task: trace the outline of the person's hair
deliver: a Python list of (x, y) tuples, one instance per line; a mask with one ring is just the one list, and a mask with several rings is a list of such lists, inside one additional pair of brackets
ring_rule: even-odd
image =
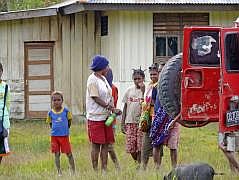
[(109, 68), (107, 74), (105, 76), (107, 81), (112, 88), (113, 78), (113, 73), (111, 68)]
[(133, 69), (133, 73), (132, 76), (139, 75), (143, 77), (144, 78), (145, 78), (145, 74), (143, 70), (142, 71), (141, 67), (138, 69)]
[(55, 95), (59, 95), (61, 98), (63, 102), (63, 93), (60, 91), (54, 91), (53, 93), (52, 91), (51, 98), (52, 101), (52, 97)]
[(154, 63), (150, 66), (149, 67), (149, 71), (153, 71), (151, 70), (155, 71), (159, 71), (159, 64), (158, 63)]
[(1, 62), (0, 65), (0, 70), (3, 71), (3, 66)]

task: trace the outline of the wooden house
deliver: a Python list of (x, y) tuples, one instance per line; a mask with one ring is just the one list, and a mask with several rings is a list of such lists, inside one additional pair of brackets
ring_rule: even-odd
[(114, 82), (119, 87), (120, 99), (126, 88), (132, 83), (131, 78), (132, 68), (136, 68), (140, 66), (145, 69), (154, 62), (158, 62), (163, 63), (175, 54), (181, 52), (183, 46), (182, 42), (183, 36), (183, 27), (193, 25), (232, 26), (234, 21), (239, 15), (239, 0), (220, 0), (216, 1), (208, 0), (88, 0), (70, 0), (47, 8), (13, 12), (0, 13), (0, 62), (2, 62), (4, 67), (4, 72), (3, 77), (10, 85), (12, 95), (11, 104), (11, 117), (16, 119), (31, 118), (44, 118), (50, 107), (50, 95), (53, 90), (59, 90), (64, 93), (65, 103), (72, 111), (74, 115), (80, 115), (84, 113), (85, 109), (85, 99), (86, 81), (90, 72), (89, 67), (93, 55), (98, 54), (105, 55), (109, 60), (114, 73)]

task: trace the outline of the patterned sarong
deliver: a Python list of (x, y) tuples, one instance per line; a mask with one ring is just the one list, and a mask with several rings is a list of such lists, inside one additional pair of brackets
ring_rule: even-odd
[(161, 105), (159, 105), (158, 109), (156, 112), (155, 117), (152, 123), (150, 131), (150, 136), (152, 140), (152, 145), (155, 146), (159, 146), (159, 145), (164, 143), (164, 142), (168, 137), (172, 123), (174, 123), (173, 118), (170, 117)]

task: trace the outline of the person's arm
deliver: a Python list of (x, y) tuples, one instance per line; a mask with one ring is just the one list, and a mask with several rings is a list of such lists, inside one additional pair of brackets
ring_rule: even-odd
[(108, 109), (109, 110), (113, 110), (113, 104), (110, 104), (109, 102), (109, 104), (100, 98), (97, 84), (96, 83), (92, 83), (88, 85), (87, 89), (90, 97), (98, 104), (103, 107)]
[(127, 109), (127, 105), (125, 102), (123, 109), (122, 117), (121, 124), (121, 130), (123, 134), (124, 132), (124, 135), (126, 131), (125, 126), (125, 122)]
[(116, 109), (118, 98), (118, 89), (113, 83), (112, 88), (112, 94), (114, 102), (114, 106)]
[(142, 92), (144, 98), (145, 89), (145, 86), (144, 82), (143, 82), (139, 84), (140, 88), (140, 89)]
[(114, 108), (110, 103), (108, 104), (99, 97), (92, 97), (96, 103), (105, 108), (111, 111), (113, 111)]
[(155, 87), (153, 87), (152, 91), (152, 95), (151, 98), (152, 96), (151, 105), (154, 105), (156, 100), (157, 94), (157, 88)]
[(69, 129), (70, 128), (72, 123), (72, 114), (69, 110), (67, 114), (68, 124)]
[(50, 116), (48, 112), (48, 114), (46, 120), (46, 124), (47, 122), (50, 126), (51, 129), (52, 127), (52, 121)]
[(10, 113), (10, 89), (8, 84), (8, 90), (6, 98), (6, 106), (9, 113)]

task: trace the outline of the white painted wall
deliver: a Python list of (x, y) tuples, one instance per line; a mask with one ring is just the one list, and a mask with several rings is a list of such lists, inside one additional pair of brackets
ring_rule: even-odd
[[(119, 90), (119, 94), (118, 107), (121, 107), (122, 97), (128, 87), (133, 84), (132, 80), (132, 69), (141, 67), (143, 69), (147, 69), (148, 66), (152, 64), (153, 60), (153, 12), (133, 11), (122, 11), (116, 12), (110, 11), (112, 12), (107, 12), (103, 15), (108, 15), (109, 23), (109, 32), (108, 36), (103, 36), (101, 39), (101, 53), (110, 59), (110, 66), (112, 67), (114, 74), (114, 81)], [(145, 78), (148, 79), (148, 76)], [(146, 74), (148, 73), (146, 70)]]

